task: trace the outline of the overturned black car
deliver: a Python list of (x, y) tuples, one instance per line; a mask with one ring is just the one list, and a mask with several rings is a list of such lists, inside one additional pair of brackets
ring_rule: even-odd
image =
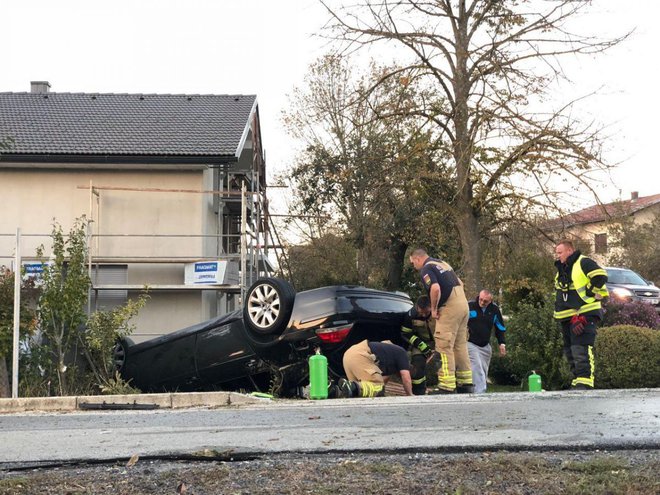
[(296, 293), (288, 282), (277, 278), (263, 278), (254, 283), (246, 293), (246, 302), (243, 309), (136, 345), (128, 338), (121, 340), (115, 348), (115, 364), (123, 379), (144, 392), (211, 390), (237, 390), (266, 392), (284, 396), (300, 395), (303, 387), (308, 384), (308, 358), (318, 347), (328, 359), (329, 376), (343, 376), (342, 356), (349, 347), (365, 339), (376, 341), (389, 340), (400, 344), (400, 327), (412, 303), (407, 295), (353, 286), (330, 286)]

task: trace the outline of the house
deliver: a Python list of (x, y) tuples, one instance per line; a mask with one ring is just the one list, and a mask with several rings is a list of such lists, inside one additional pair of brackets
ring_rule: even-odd
[(612, 243), (616, 235), (615, 229), (625, 218), (637, 224), (650, 223), (660, 212), (660, 194), (643, 197), (639, 197), (637, 192), (632, 192), (630, 200), (618, 201), (606, 204), (592, 206), (553, 220), (546, 226), (545, 230), (552, 231), (555, 238), (561, 238), (578, 239), (589, 246), (593, 258), (601, 263), (607, 263), (607, 259), (612, 253)]
[[(167, 333), (234, 309), (245, 286), (272, 269), (268, 260), (268, 223), (266, 189), (266, 166), (262, 149), (258, 104), (255, 95), (137, 94), (68, 93), (51, 92), (48, 81), (31, 82), (31, 92), (0, 92), (0, 143), (0, 181), (4, 206), (0, 215), (0, 264), (8, 265), (15, 251), (17, 227), (21, 229), (21, 258), (34, 261), (37, 245), (48, 245), (54, 219), (67, 232), (77, 218), (85, 216), (88, 222), (92, 307), (111, 307), (137, 295), (148, 284), (151, 298), (136, 320), (136, 341)], [(205, 278), (196, 278), (197, 270), (206, 271)]]

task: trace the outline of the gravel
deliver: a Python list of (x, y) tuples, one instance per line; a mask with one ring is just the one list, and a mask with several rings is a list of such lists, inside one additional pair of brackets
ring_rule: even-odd
[(41, 494), (48, 495), (101, 494), (151, 495), (174, 494), (198, 495), (207, 494), (411, 494), (537, 494), (541, 493), (592, 494), (646, 494), (660, 493), (660, 463), (657, 450), (623, 451), (535, 452), (514, 452), (502, 451), (455, 454), (437, 453), (283, 454), (268, 458), (264, 457), (240, 460), (216, 460), (212, 456), (204, 460), (145, 460), (134, 458), (117, 463), (89, 465), (82, 464), (31, 468), (12, 467), (0, 471), (0, 494)]

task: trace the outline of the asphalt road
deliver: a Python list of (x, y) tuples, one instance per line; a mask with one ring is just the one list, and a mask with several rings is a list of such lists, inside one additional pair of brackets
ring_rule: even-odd
[(127, 459), (136, 454), (142, 457), (186, 456), (193, 454), (225, 456), (288, 452), (375, 451), (408, 451), (443, 452), (506, 449), (544, 450), (644, 448), (657, 449), (660, 445), (660, 389), (578, 392), (561, 392), (380, 398), (313, 401), (271, 401), (266, 399), (260, 404), (223, 407), (214, 409), (200, 408), (179, 410), (74, 412), (64, 413), (20, 413), (0, 415), (0, 467), (19, 464)]

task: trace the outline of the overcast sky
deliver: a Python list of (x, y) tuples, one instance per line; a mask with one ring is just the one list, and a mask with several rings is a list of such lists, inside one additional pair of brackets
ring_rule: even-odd
[[(263, 140), (270, 172), (280, 172), (291, 163), (294, 144), (282, 130), (280, 116), (293, 86), (301, 82), (309, 63), (325, 52), (324, 41), (314, 36), (326, 19), (322, 7), (313, 0), (1, 0), (0, 11), (3, 20), (0, 30), (0, 91), (29, 91), (30, 80), (48, 80), (54, 92), (256, 94), (259, 100)], [(609, 140), (606, 157), (612, 162), (624, 162), (610, 179), (604, 178), (600, 189), (603, 200), (628, 199), (632, 190), (641, 196), (660, 193), (660, 169), (657, 150), (660, 109), (657, 92), (660, 31), (657, 27), (660, 2), (652, 0), (595, 0), (596, 8), (584, 30), (613, 36), (636, 28), (631, 39), (595, 61), (586, 61), (576, 70), (569, 65), (574, 85), (565, 90), (578, 95), (597, 90), (601, 94), (582, 110), (606, 125), (613, 138)]]

